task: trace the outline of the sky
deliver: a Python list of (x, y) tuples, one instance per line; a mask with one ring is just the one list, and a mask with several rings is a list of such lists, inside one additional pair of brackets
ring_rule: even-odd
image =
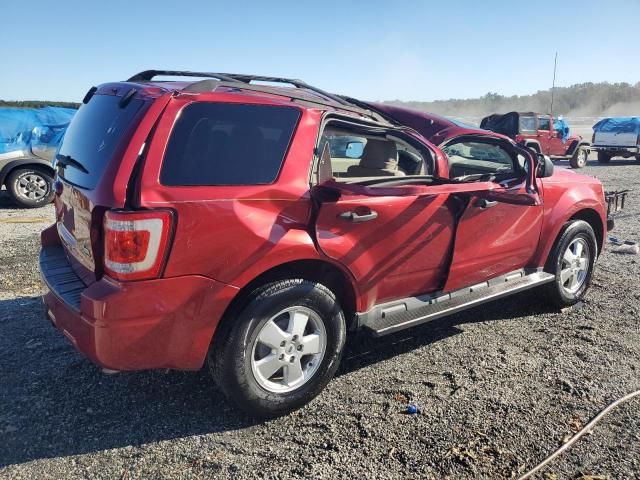
[(170, 69), (246, 73), (298, 78), (326, 90), (370, 100), (428, 100), (476, 97), (492, 92), (509, 95), (534, 93), (551, 87), (554, 55), (558, 51), (557, 86), (564, 86), (591, 81), (628, 82), (633, 84), (640, 81), (640, 43), (634, 28), (640, 25), (640, 0), (528, 1), (378, 1), (239, 1), (191, 0), (175, 1), (112, 0), (98, 3), (87, 0), (29, 1), (2, 0), (0, 35), (0, 99), (80, 101), (90, 86), (126, 78), (143, 69)]

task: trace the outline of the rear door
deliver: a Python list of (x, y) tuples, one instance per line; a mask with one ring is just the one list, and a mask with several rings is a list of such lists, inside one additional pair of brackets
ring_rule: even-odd
[(320, 207), (316, 222), (316, 237), (322, 253), (345, 266), (354, 276), (362, 297), (367, 299), (365, 309), (370, 308), (374, 303), (403, 298), (440, 289), (446, 276), (453, 236), (457, 203), (446, 194), (429, 195), (425, 189), (420, 193), (404, 187), (376, 188), (361, 188), (357, 191), (347, 185), (334, 183), (330, 192), (324, 191), (327, 187), (316, 187), (316, 198), (320, 198)]
[(127, 102), (122, 101), (125, 95), (132, 90), (130, 86), (112, 84), (108, 87), (101, 87), (77, 112), (67, 130), (56, 157), (56, 223), (61, 242), (65, 248), (74, 269), (87, 285), (96, 279), (96, 267), (100, 260), (101, 250), (101, 231), (102, 215), (107, 208), (121, 207), (125, 205), (126, 186), (133, 163), (124, 177), (116, 176), (125, 156), (136, 156), (144, 140), (139, 141), (145, 134), (139, 135), (137, 150), (130, 148), (132, 138), (151, 102), (133, 93)]

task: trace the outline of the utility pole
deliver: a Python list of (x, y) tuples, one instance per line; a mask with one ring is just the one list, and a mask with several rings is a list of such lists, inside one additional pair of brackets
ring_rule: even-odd
[(557, 57), (558, 55), (556, 50), (555, 54), (554, 65), (553, 75), (553, 79), (551, 93), (551, 95), (550, 116), (554, 115), (553, 114), (554, 93), (555, 87), (556, 74), (557, 64)]

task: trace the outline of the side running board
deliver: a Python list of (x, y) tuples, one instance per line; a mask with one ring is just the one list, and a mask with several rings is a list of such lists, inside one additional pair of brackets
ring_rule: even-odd
[(554, 275), (538, 270), (527, 272), (523, 270), (499, 277), (486, 282), (449, 293), (407, 298), (403, 300), (391, 302), (376, 306), (368, 312), (358, 315), (358, 323), (361, 327), (372, 331), (374, 336), (382, 336), (431, 321), (525, 290), (550, 282), (554, 280)]

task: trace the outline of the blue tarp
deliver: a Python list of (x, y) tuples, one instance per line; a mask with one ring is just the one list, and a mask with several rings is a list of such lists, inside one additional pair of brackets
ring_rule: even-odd
[(76, 110), (67, 108), (55, 107), (46, 107), (38, 109), (26, 108), (4, 108), (0, 109), (0, 154), (17, 151), (31, 152), (34, 148), (39, 149), (56, 148), (60, 141)]
[(561, 118), (554, 119), (554, 128), (560, 135), (563, 143), (567, 143), (566, 142), (569, 136), (570, 131), (568, 123)]
[(594, 132), (624, 133), (636, 133), (640, 134), (640, 117), (615, 117), (613, 118), (605, 118), (596, 123), (593, 127)]

